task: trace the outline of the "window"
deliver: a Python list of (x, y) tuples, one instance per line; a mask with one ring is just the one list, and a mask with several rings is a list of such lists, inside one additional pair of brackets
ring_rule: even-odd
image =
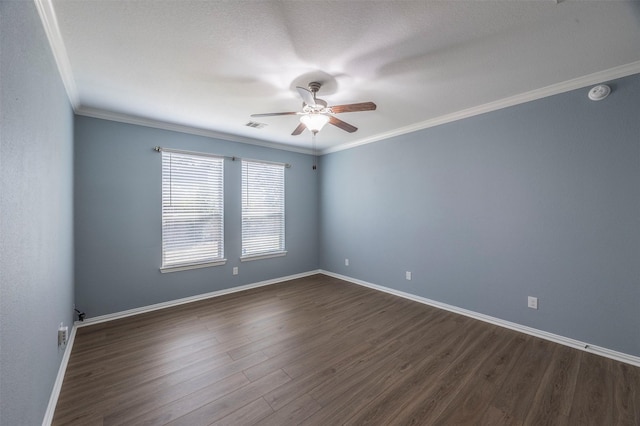
[(189, 154), (162, 150), (162, 264), (161, 271), (165, 272), (225, 264), (224, 251), (223, 158), (203, 155)]
[(284, 171), (285, 165), (246, 160), (242, 160), (242, 253), (241, 260), (251, 260), (285, 255), (285, 210)]

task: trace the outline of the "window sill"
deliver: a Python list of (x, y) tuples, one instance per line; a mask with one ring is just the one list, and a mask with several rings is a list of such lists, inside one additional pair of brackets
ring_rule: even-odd
[(258, 260), (285, 256), (287, 253), (287, 251), (283, 251), (279, 252), (274, 252), (270, 253), (253, 255), (243, 256), (240, 259), (241, 262), (244, 262)]
[(211, 262), (195, 264), (187, 265), (181, 265), (166, 267), (161, 267), (160, 270), (161, 273), (168, 273), (187, 270), (203, 268), (210, 267), (225, 265), (227, 260), (228, 259), (222, 259), (222, 260)]

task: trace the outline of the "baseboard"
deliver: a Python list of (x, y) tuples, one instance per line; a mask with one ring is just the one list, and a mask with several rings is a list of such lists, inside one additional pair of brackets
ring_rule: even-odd
[(319, 269), (306, 272), (278, 278), (230, 288), (207, 293), (160, 303), (141, 307), (109, 314), (88, 318), (81, 322), (77, 321), (74, 323), (78, 327), (82, 327), (114, 320), (153, 311), (175, 306), (211, 298), (260, 287), (309, 276), (320, 273)]
[(62, 386), (67, 366), (75, 339), (77, 328), (127, 317), (179, 305), (251, 289), (318, 274), (321, 270), (313, 270), (307, 272), (254, 283), (185, 298), (183, 298), (120, 312), (86, 319), (82, 322), (76, 321), (72, 329), (58, 372), (45, 414), (42, 425), (47, 426), (51, 425)]
[(320, 269), (231, 288), (180, 299), (87, 319), (83, 322), (76, 322), (73, 327), (64, 353), (45, 414), (42, 425), (47, 426), (51, 425), (69, 359), (74, 342), (77, 328), (82, 327), (170, 307), (269, 285), (314, 275), (319, 273), (376, 290), (384, 292), (455, 313), (537, 337), (636, 366), (640, 368), (640, 357), (634, 356), (529, 327), (429, 299), (343, 275)]
[(336, 278), (359, 285), (405, 298), (414, 301), (493, 324), (574, 348), (578, 349), (632, 365), (640, 367), (640, 357), (620, 352), (563, 336), (558, 335), (501, 319), (436, 301), (408, 293), (339, 274), (320, 269), (319, 273)]
[(70, 333), (59, 368), (58, 372), (50, 397), (42, 424), (44, 426), (50, 426), (52, 422), (64, 378), (75, 338), (77, 328), (74, 324)]

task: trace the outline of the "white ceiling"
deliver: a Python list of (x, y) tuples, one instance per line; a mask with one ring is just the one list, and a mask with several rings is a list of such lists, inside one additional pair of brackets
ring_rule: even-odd
[(252, 119), (268, 125), (260, 129), (246, 127), (252, 113), (299, 111), (302, 101), (294, 88), (316, 80), (324, 84), (317, 95), (331, 105), (373, 101), (379, 108), (375, 111), (338, 114), (339, 118), (360, 128), (352, 135), (328, 124), (318, 135), (317, 144), (322, 151), (329, 152), (559, 92), (597, 83), (601, 80), (640, 72), (640, 1), (532, 1), (316, 1), (60, 0), (36, 0), (74, 108), (80, 114), (200, 132), (258, 144), (284, 144), (286, 149), (307, 150), (312, 142), (308, 130), (298, 137), (289, 135), (298, 124), (297, 115)]

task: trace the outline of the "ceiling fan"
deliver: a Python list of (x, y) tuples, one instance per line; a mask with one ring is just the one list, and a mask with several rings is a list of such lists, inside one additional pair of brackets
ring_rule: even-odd
[(303, 100), (303, 107), (301, 112), (280, 112), (274, 113), (252, 114), (251, 117), (261, 117), (287, 115), (300, 115), (300, 123), (291, 134), (298, 135), (302, 133), (305, 128), (309, 129), (314, 135), (321, 130), (324, 125), (329, 123), (341, 129), (350, 133), (357, 131), (356, 127), (337, 118), (334, 114), (349, 112), (368, 111), (375, 110), (377, 107), (375, 103), (369, 102), (332, 106), (328, 106), (326, 101), (315, 97), (321, 87), (321, 83), (317, 82), (311, 82), (308, 89), (301, 87), (295, 87)]

